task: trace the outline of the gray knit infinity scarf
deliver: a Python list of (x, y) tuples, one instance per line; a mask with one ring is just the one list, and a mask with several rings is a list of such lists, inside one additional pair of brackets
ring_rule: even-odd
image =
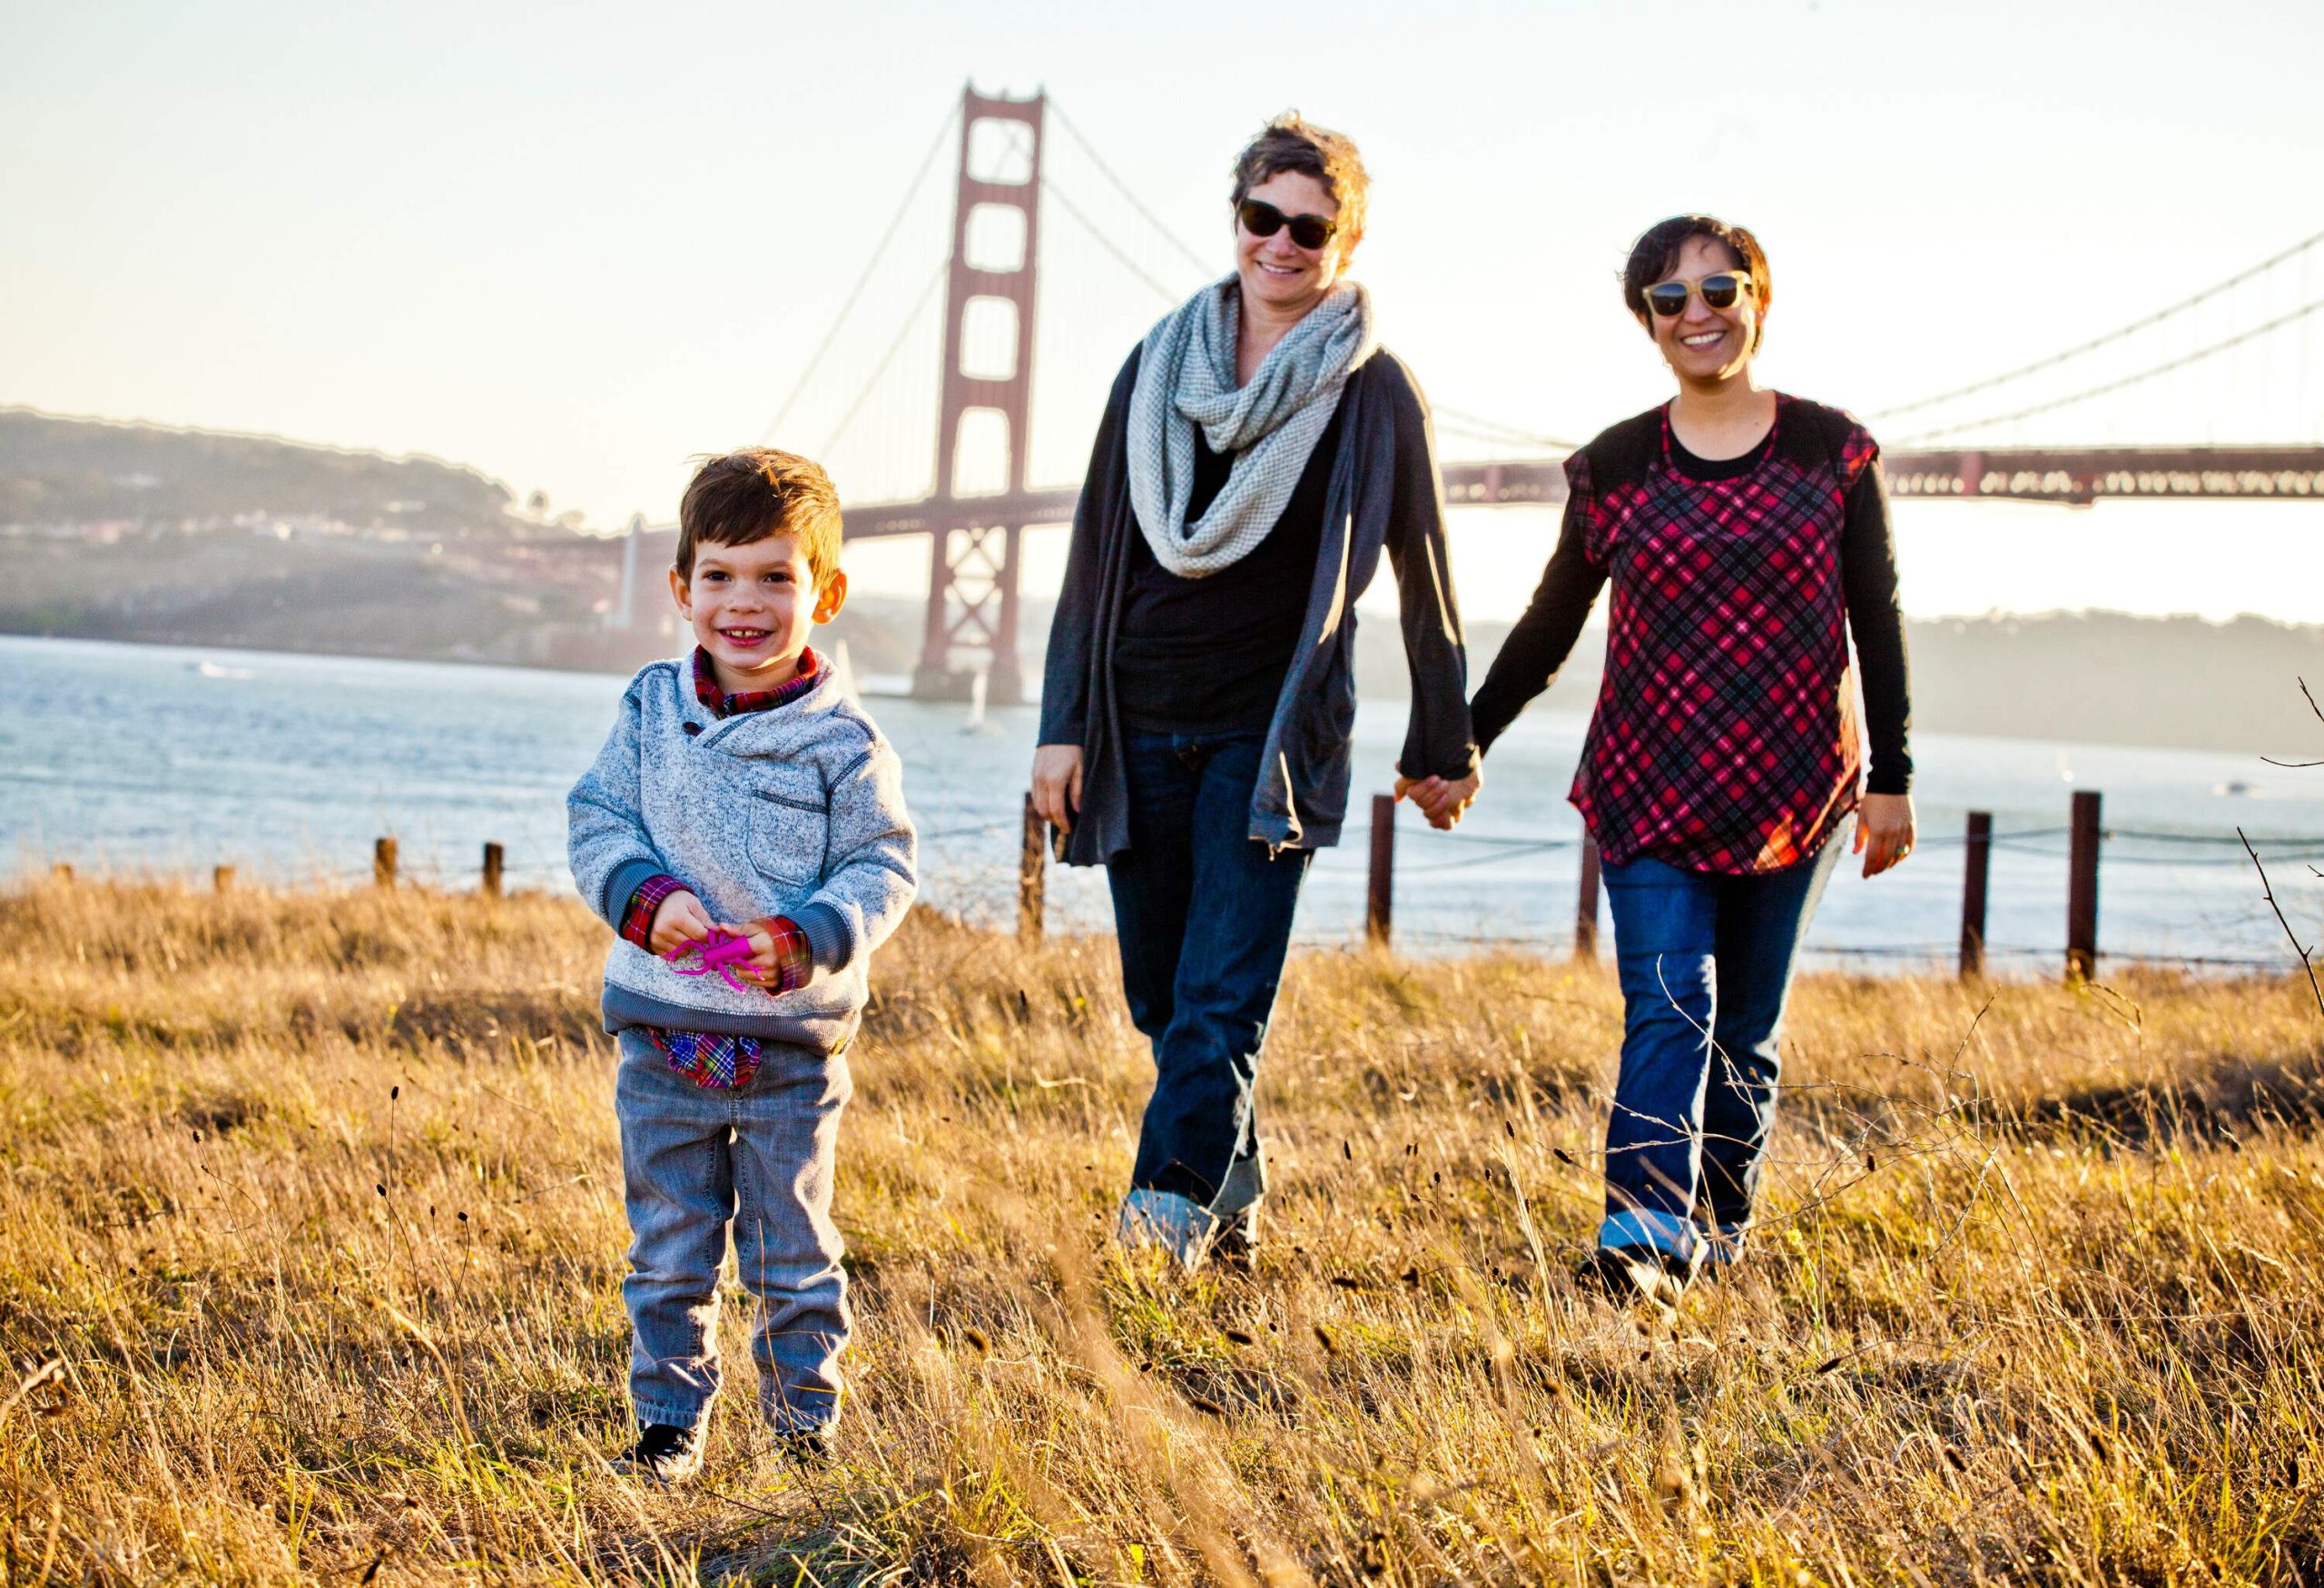
[[(1240, 294), (1235, 276), (1206, 287), (1156, 325), (1146, 340), (1128, 412), (1128, 454), (1132, 507), (1159, 565), (1181, 577), (1203, 577), (1231, 565), (1259, 545), (1280, 517), (1353, 372), (1376, 348), (1368, 291), (1359, 284), (1343, 280), (1270, 350), (1246, 386), (1235, 384)], [(1186, 522), (1194, 473), (1194, 426), (1200, 424), (1212, 451), (1233, 457), (1228, 480), (1197, 521)]]

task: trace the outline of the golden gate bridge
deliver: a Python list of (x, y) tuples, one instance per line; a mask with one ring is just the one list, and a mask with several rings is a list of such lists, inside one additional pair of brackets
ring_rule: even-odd
[[(1165, 305), (1187, 293), (1159, 280), (1046, 170), (1051, 122), (1068, 135), (1126, 204), (1206, 280), (1221, 272), (1158, 222), (1045, 93), (1023, 99), (982, 95), (970, 85), (931, 146), (901, 206), (764, 436), (781, 430), (859, 305), (958, 121), (958, 142), (949, 248), (818, 455), (828, 460), (887, 379), (940, 285), (943, 295), (933, 486), (912, 499), (845, 502), (847, 539), (929, 538), (926, 616), (911, 692), (920, 698), (966, 699), (981, 676), (986, 699), (1002, 705), (1025, 699), (1019, 600), (1027, 529), (1070, 522), (1078, 483), (1035, 484), (1029, 478), (1032, 374), (1045, 196)], [(2268, 347), (2324, 310), (2320, 296), (2221, 335), (2201, 335), (2201, 316), (2309, 261), (2324, 243), (2322, 232), (2126, 325), (2012, 370), (1866, 416), (1886, 431), (1898, 420), (1906, 435), (1883, 449), (1888, 486), (1894, 498), (1949, 501), (2024, 501), (2081, 506), (2111, 499), (2324, 500), (2324, 445), (1962, 445), (1980, 435), (2143, 387), (2249, 348)], [(1438, 405), (1439, 429), (1508, 455), (1442, 461), (1443, 498), (1453, 507), (1553, 506), (1564, 498), (1563, 441)], [(624, 622), (647, 526), (635, 518), (624, 558)], [(2160, 332), (2193, 326), (2197, 343), (2139, 363)]]

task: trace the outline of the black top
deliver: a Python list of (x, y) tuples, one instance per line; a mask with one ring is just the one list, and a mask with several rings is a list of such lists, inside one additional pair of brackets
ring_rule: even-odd
[[(1342, 413), (1334, 411), (1275, 525), (1250, 553), (1206, 577), (1182, 577), (1162, 567), (1142, 533), (1128, 547), (1128, 579), (1113, 660), (1123, 725), (1132, 731), (1187, 734), (1264, 733), (1271, 722), (1305, 617), (1321, 547), (1326, 490), (1342, 429)], [(1187, 518), (1197, 519), (1226, 485), (1235, 456), (1213, 451), (1197, 425)]]
[[(1870, 754), (1866, 787), (1870, 794), (1904, 794), (1910, 790), (1908, 662), (1897, 593), (1897, 578), (1884, 478), (1876, 458), (1861, 474), (1846, 500), (1840, 541), (1842, 578), (1848, 625), (1857, 658)], [(1570, 498), (1555, 548), (1526, 613), (1512, 628), (1472, 703), (1472, 728), (1482, 755), (1533, 696), (1548, 687), (1569, 656), (1607, 576), (1586, 557), (1586, 529), (1576, 499)], [(1683, 478), (1706, 482), (1743, 477), (1773, 457), (1778, 431), (1773, 429), (1758, 446), (1733, 459), (1708, 460), (1694, 455), (1669, 435), (1669, 461)], [(1654, 419), (1652, 445), (1660, 445), (1659, 409), (1607, 433), (1591, 449), (1633, 428), (1640, 432), (1609, 449), (1610, 476), (1640, 466), (1631, 454), (1645, 441), (1645, 419)]]
[(1742, 478), (1751, 473), (1773, 454), (1776, 430), (1772, 425), (1767, 434), (1751, 449), (1735, 458), (1713, 460), (1700, 458), (1684, 446), (1673, 429), (1669, 438), (1669, 457), (1677, 472), (1685, 478), (1699, 482), (1712, 482)]
[[(1398, 626), (1413, 691), (1397, 769), (1412, 776), (1464, 777), (1477, 764), (1468, 720), (1462, 627), (1448, 569), (1441, 489), (1428, 412), (1417, 381), (1390, 350), (1379, 349), (1345, 382), (1317, 563), (1305, 581), (1308, 605), (1248, 809), (1247, 835), (1267, 844), (1311, 851), (1338, 843), (1353, 784), (1352, 725), (1355, 715), (1354, 604), (1371, 584), (1384, 557), (1395, 575)], [(1066, 844), (1068, 864), (1099, 865), (1129, 849), (1129, 803), (1114, 654), (1128, 589), (1130, 549), (1143, 538), (1130, 503), (1127, 419), (1142, 357), (1134, 350), (1118, 376), (1091, 448), (1047, 648), (1038, 743), (1080, 745), (1085, 756), (1082, 802)]]

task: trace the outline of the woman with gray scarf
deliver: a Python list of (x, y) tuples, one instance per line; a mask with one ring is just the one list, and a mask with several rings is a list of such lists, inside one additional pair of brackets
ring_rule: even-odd
[(1049, 643), (1032, 792), (1039, 809), (1064, 833), (1067, 862), (1108, 867), (1128, 1005), (1155, 1053), (1157, 1077), (1116, 1233), (1128, 1245), (1157, 1244), (1190, 1269), (1212, 1256), (1240, 1267), (1251, 1261), (1265, 1183), (1253, 1096), (1258, 1057), (1280, 979), (1301, 882), (1313, 852), (1338, 842), (1349, 796), (1355, 697), (1354, 606), (1386, 553), (1398, 583), (1413, 698), (1398, 781), (1466, 779), (1477, 764), (1466, 708), (1462, 631), (1448, 569), (1432, 422), (1413, 376), (1376, 341), (1369, 293), (1344, 275), (1364, 227), (1368, 180), (1351, 140), (1288, 114), (1273, 121), (1242, 153), (1234, 171), (1236, 269), (1157, 323), (1116, 380), (1077, 508), (1065, 579)]

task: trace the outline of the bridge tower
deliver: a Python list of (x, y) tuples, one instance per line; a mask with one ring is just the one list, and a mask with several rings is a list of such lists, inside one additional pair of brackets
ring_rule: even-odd
[[(1020, 101), (981, 95), (970, 84), (963, 93), (952, 242), (947, 291), (935, 490), (931, 511), (930, 587), (922, 649), (911, 692), (920, 699), (962, 699), (972, 692), (974, 675), (953, 666), (955, 649), (990, 651), (987, 700), (1015, 705), (1025, 698), (1019, 644), (1019, 596), (1035, 311), (1045, 94)], [(960, 459), (972, 421), (980, 453), (997, 442), (1003, 450), (998, 489), (960, 495)], [(1000, 155), (980, 173), (971, 161), (977, 153)], [(1005, 364), (990, 356), (1014, 338)]]

